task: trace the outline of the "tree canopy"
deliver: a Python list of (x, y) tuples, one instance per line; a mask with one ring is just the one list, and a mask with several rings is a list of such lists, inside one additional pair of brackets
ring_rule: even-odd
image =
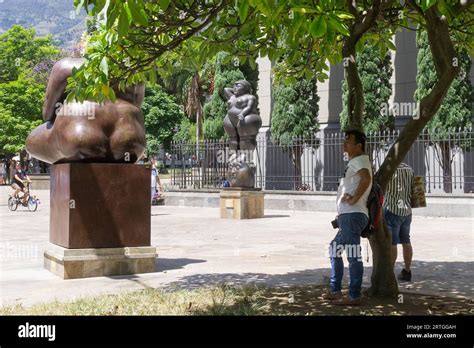
[(319, 98), (317, 94), (317, 80), (314, 78), (310, 80), (302, 79), (294, 83), (287, 83), (281, 81), (273, 86), (274, 106), (272, 114), (271, 131), (271, 135), (272, 141), (284, 147), (291, 145), (296, 137), (304, 139), (313, 137), (318, 130), (318, 123), (317, 118), (319, 109), (318, 104)]
[[(446, 138), (446, 133), (453, 129), (459, 130), (471, 127), (472, 123), (474, 95), (469, 73), (471, 68), (471, 59), (465, 49), (461, 49), (458, 53), (458, 63), (460, 71), (448, 91), (446, 96), (437, 112), (428, 124), (428, 129), (432, 135), (438, 138)], [(430, 92), (437, 79), (436, 72), (428, 41), (426, 32), (418, 32), (417, 37), (418, 54), (417, 63), (417, 89), (415, 93), (415, 99), (419, 101)]]
[(0, 36), (0, 153), (7, 155), (18, 153), (25, 148), (25, 141), (29, 133), (42, 122), (41, 118), (42, 106), (47, 81), (45, 71), (52, 66), (52, 63), (59, 53), (59, 49), (52, 44), (51, 37), (41, 38), (35, 37), (35, 30), (15, 25)]
[[(364, 129), (367, 133), (386, 130), (394, 128), (394, 118), (388, 111), (388, 107), (389, 99), (392, 93), (392, 85), (390, 81), (393, 71), (390, 54), (388, 52), (383, 56), (378, 48), (365, 43), (363, 51), (359, 52), (358, 63), (358, 68), (364, 93), (364, 109), (363, 118)], [(342, 88), (343, 94), (343, 108), (340, 115), (340, 123), (342, 131), (349, 128), (348, 122), (347, 105), (347, 96), (348, 90), (347, 83), (344, 79)]]
[(146, 87), (144, 101), (142, 106), (142, 110), (144, 114), (147, 148), (147, 152), (153, 154), (158, 153), (161, 148), (169, 150), (175, 131), (175, 127), (180, 124), (181, 120), (185, 117), (181, 107), (175, 102), (174, 98), (163, 91), (160, 85)]

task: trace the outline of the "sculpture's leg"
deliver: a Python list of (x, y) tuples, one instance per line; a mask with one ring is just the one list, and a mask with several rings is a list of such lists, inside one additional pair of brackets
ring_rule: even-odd
[(55, 126), (52, 122), (48, 122), (43, 124), (42, 124), (33, 130), (29, 135), (26, 140), (26, 149), (29, 154), (34, 157), (42, 161), (49, 163), (54, 163), (61, 159), (63, 155), (60, 150), (55, 144), (56, 142), (54, 138)]
[(251, 114), (246, 116), (244, 121), (239, 129), (239, 146), (241, 150), (254, 150), (257, 144), (256, 141), (256, 137), (260, 128), (262, 124), (262, 121), (259, 115)]
[(239, 135), (236, 128), (234, 126), (228, 116), (227, 115), (224, 119), (224, 128), (227, 134), (229, 135), (230, 139), (229, 145), (231, 150), (238, 150), (239, 148)]
[(145, 135), (143, 127), (134, 116), (129, 114), (126, 118), (124, 117), (121, 127), (116, 129), (112, 134), (110, 138), (110, 147), (113, 157), (116, 161), (134, 163), (142, 156), (145, 151)]

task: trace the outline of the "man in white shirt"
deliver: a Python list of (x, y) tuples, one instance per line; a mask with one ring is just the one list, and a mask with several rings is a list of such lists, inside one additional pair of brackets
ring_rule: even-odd
[[(346, 305), (359, 305), (363, 275), (363, 267), (360, 243), (361, 233), (368, 223), (368, 216), (367, 201), (372, 185), (372, 168), (369, 158), (365, 153), (365, 143), (366, 139), (364, 133), (356, 130), (346, 131), (343, 149), (349, 161), (345, 170), (345, 174), (340, 183), (337, 196), (337, 223), (339, 230), (330, 245), (331, 273), (330, 284), (331, 292), (325, 295), (327, 299), (334, 300), (335, 304)], [(344, 268), (341, 251), (345, 251), (349, 264), (350, 281), (348, 297), (342, 297), (341, 286)]]

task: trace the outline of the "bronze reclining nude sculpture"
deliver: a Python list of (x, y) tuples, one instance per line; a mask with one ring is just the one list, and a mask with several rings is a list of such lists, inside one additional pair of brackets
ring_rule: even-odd
[(145, 141), (144, 120), (140, 107), (144, 98), (144, 83), (126, 88), (123, 93), (114, 87), (117, 99), (114, 103), (107, 101), (101, 104), (88, 101), (81, 103), (74, 102), (65, 104), (67, 80), (72, 74), (72, 70), (81, 66), (85, 59), (81, 58), (65, 58), (55, 63), (49, 78), (43, 108), (43, 117), (44, 123), (32, 131), (26, 141), (26, 149), (31, 156), (48, 163), (69, 163), (74, 162), (97, 163), (134, 163), (141, 157), (145, 150)]

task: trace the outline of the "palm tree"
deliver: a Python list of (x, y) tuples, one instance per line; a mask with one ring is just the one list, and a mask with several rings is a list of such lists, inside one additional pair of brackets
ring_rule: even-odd
[(199, 75), (199, 71), (196, 70), (193, 75), (187, 87), (187, 98), (185, 104), (185, 110), (188, 117), (191, 118), (195, 115), (196, 117), (196, 152), (198, 152), (199, 141), (202, 137), (203, 111), (203, 106), (201, 101), (203, 97), (201, 80)]

